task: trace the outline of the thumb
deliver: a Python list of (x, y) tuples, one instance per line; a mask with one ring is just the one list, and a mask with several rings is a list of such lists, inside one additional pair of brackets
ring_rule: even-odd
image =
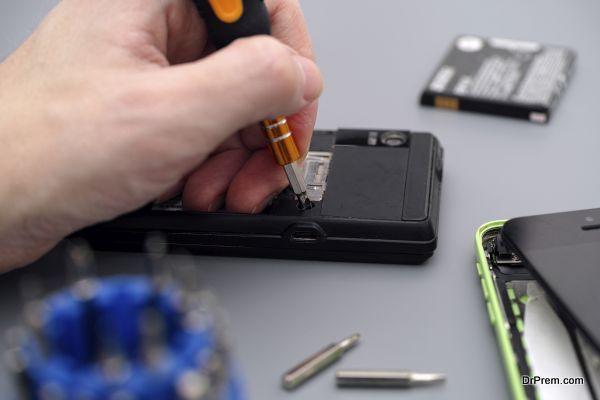
[(194, 145), (196, 151), (207, 154), (235, 132), (261, 120), (295, 113), (312, 103), (320, 96), (322, 89), (322, 79), (316, 64), (275, 39), (267, 36), (240, 39), (227, 47), (197, 62), (173, 67), (159, 71), (155, 87), (161, 94), (160, 108), (155, 115), (160, 116), (156, 123), (165, 127), (164, 131), (170, 132), (170, 141), (179, 141), (187, 147)]

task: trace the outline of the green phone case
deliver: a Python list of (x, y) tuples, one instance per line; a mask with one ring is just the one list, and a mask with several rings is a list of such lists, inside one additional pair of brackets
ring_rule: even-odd
[(527, 400), (527, 396), (523, 387), (515, 353), (511, 343), (508, 324), (503, 315), (498, 295), (493, 280), (494, 278), (484, 252), (483, 243), (483, 237), (489, 230), (501, 228), (506, 221), (503, 220), (489, 222), (483, 225), (477, 230), (475, 241), (477, 260), (477, 269), (490, 320), (495, 333), (510, 387), (513, 399), (518, 400)]

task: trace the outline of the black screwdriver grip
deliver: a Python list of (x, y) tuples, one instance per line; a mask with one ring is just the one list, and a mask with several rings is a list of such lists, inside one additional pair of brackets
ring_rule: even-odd
[(217, 48), (222, 48), (228, 45), (236, 39), (246, 37), (257, 35), (270, 35), (271, 31), (269, 14), (263, 0), (243, 0), (244, 11), (240, 19), (232, 23), (227, 23), (220, 20), (215, 13), (207, 0), (193, 0), (206, 24), (209, 38)]

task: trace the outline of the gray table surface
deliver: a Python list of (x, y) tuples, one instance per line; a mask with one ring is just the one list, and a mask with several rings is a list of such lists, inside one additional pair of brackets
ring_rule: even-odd
[[(235, 353), (244, 374), (251, 399), (452, 399), (467, 398), (505, 399), (509, 395), (493, 333), (490, 327), (474, 266), (473, 238), (477, 226), (494, 219), (599, 206), (600, 194), (598, 181), (600, 138), (597, 125), (597, 98), (600, 87), (599, 3), (591, 0), (570, 1), (514, 0), (495, 1), (465, 0), (450, 2), (426, 0), (407, 2), (388, 0), (302, 0), (326, 83), (317, 126), (321, 128), (356, 127), (405, 128), (435, 132), (446, 149), (445, 179), (442, 196), (439, 245), (436, 255), (422, 267), (203, 257), (196, 258), (208, 285), (212, 286), (229, 315)], [(516, 120), (422, 108), (417, 105), (420, 91), (454, 36), (467, 33), (535, 40), (572, 46), (579, 54), (577, 71), (550, 125), (544, 126)], [(400, 368), (448, 373), (448, 382), (441, 386), (400, 391), (338, 390), (335, 386), (332, 368), (292, 394), (280, 389), (280, 373), (316, 349), (354, 332), (364, 335), (361, 344), (339, 363), (337, 367)], [(56, 1), (52, 0), (0, 1), (0, 58), (8, 54), (24, 39)], [(14, 322), (17, 310), (14, 298), (14, 273), (0, 282), (0, 329)], [(105, 254), (101, 262), (114, 268), (140, 262), (139, 255)], [(13, 397), (10, 381), (2, 369), (0, 388), (3, 399)], [(53, 275), (51, 264), (59, 262), (50, 256), (35, 267)]]

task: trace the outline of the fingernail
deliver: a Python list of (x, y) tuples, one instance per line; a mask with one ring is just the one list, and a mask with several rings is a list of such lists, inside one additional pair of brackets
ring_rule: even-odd
[(251, 213), (252, 214), (256, 214), (261, 212), (266, 208), (271, 205), (275, 199), (278, 195), (278, 193), (274, 193), (266, 198), (263, 202), (254, 207)]
[(222, 195), (209, 204), (207, 211), (208, 212), (214, 212), (219, 210), (223, 208), (225, 201), (225, 195)]
[(321, 96), (323, 89), (323, 80), (319, 69), (313, 61), (305, 57), (298, 55), (294, 55), (294, 58), (298, 64), (303, 74), (304, 84), (304, 91), (303, 95), (305, 100), (310, 104)]

